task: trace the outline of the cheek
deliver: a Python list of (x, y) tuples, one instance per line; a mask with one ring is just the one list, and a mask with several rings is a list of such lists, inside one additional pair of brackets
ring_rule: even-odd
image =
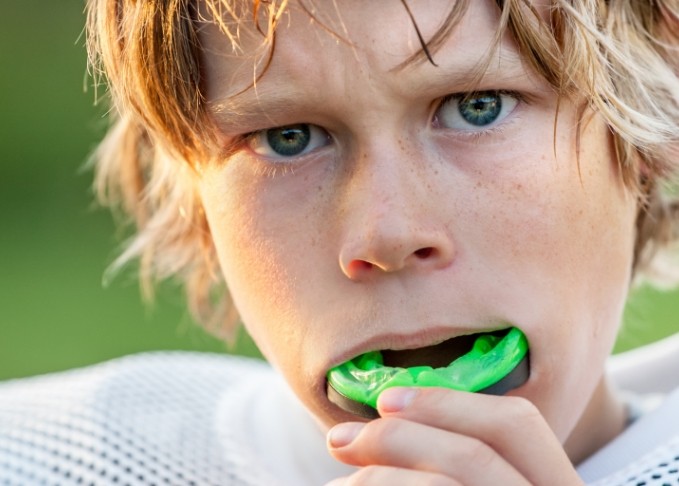
[[(300, 209), (313, 206), (303, 203), (310, 191), (286, 192), (287, 204), (280, 202), (281, 190), (273, 195), (266, 178), (251, 177), (250, 171), (228, 167), (211, 169), (202, 177), (201, 194), (225, 281), (242, 321), (262, 352), (272, 364), (281, 367), (299, 367), (297, 358), (310, 338), (311, 324), (309, 316), (314, 310), (300, 304), (310, 287), (308, 279), (300, 280), (300, 274), (314, 278), (324, 272), (310, 272), (309, 268), (315, 268), (334, 260), (330, 257), (321, 259), (313, 256), (324, 250), (315, 235), (319, 231), (316, 213)], [(324, 282), (319, 280), (313, 287), (317, 292)]]
[[(545, 154), (539, 167), (521, 177), (504, 176), (484, 195), (489, 200), (499, 195), (496, 203), (486, 208), (488, 214), (476, 216), (479, 221), (494, 221), (478, 229), (477, 249), (485, 265), (492, 264), (497, 280), (495, 296), (501, 313), (514, 318), (525, 326), (533, 345), (531, 357), (536, 363), (532, 386), (526, 393), (543, 412), (562, 439), (566, 437), (599, 380), (604, 361), (614, 342), (628, 290), (633, 254), (636, 212), (636, 201), (624, 188), (607, 144), (593, 141), (607, 139), (603, 133), (584, 141), (578, 164), (577, 155), (556, 159)], [(502, 237), (503, 245), (481, 240), (482, 233), (493, 231)]]
[[(290, 284), (290, 280), (285, 278), (285, 270), (276, 264), (275, 254), (268, 239), (259, 229), (261, 218), (256, 209), (258, 205), (253, 195), (255, 191), (247, 191), (247, 181), (238, 176), (238, 172), (227, 168), (220, 170), (210, 168), (203, 175), (200, 187), (203, 204), (217, 252), (223, 276), (232, 299), (243, 321), (251, 322), (253, 316), (248, 315), (252, 306), (252, 296), (267, 296), (258, 300), (258, 304), (263, 312), (267, 312), (267, 307), (276, 308), (278, 303), (285, 298), (285, 290), (279, 287), (286, 283)], [(248, 329), (257, 342), (257, 329)], [(278, 285), (271, 284), (278, 281)]]
[[(583, 131), (579, 154), (575, 150), (570, 131), (559, 138), (557, 157), (551, 143), (536, 144), (534, 140), (514, 143), (514, 151), (505, 154), (503, 159), (490, 170), (479, 175), (476, 186), (470, 195), (470, 220), (478, 222), (477, 226), (469, 225), (476, 247), (485, 248), (487, 254), (503, 271), (496, 273), (510, 285), (513, 275), (529, 274), (536, 289), (553, 288), (579, 290), (586, 296), (591, 292), (597, 294), (598, 287), (606, 281), (612, 285), (625, 287), (629, 277), (635, 232), (636, 202), (624, 187), (616, 166), (607, 131), (603, 124), (592, 124)], [(547, 132), (535, 135), (551, 141)]]

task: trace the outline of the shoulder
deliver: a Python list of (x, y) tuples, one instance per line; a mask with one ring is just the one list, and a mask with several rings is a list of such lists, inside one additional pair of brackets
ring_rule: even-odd
[(67, 383), (76, 386), (75, 390), (90, 389), (94, 386), (119, 381), (122, 377), (129, 386), (147, 384), (160, 384), (197, 376), (211, 381), (216, 374), (220, 379), (228, 378), (237, 379), (244, 372), (249, 373), (266, 372), (270, 369), (267, 364), (259, 360), (237, 356), (207, 353), (178, 351), (160, 351), (130, 355), (82, 368), (25, 378), (0, 382), (0, 398), (4, 398), (12, 394), (34, 393)]
[(49, 483), (139, 483), (144, 478), (176, 484), (224, 484), (215, 478), (235, 478), (230, 484), (248, 484), (245, 473), (241, 482), (235, 479), (242, 466), (230, 462), (227, 449), (231, 447), (228, 434), (217, 433), (215, 424), (223, 413), (225, 402), (237, 400), (238, 387), (269, 379), (273, 373), (268, 365), (260, 361), (230, 356), (179, 352), (162, 352), (129, 356), (83, 369), (0, 383), (0, 479), (2, 484)]
[(577, 468), (583, 479), (598, 486), (611, 485), (626, 485), (635, 486), (641, 484), (648, 486), (679, 483), (679, 387), (665, 397), (662, 403), (652, 411), (645, 414), (630, 426), (618, 437)]
[(608, 363), (607, 370), (612, 382), (627, 395), (632, 412), (639, 416), (623, 433), (578, 467), (583, 479), (597, 485), (647, 485), (679, 484), (679, 373), (679, 333), (651, 344), (612, 357)]
[(611, 357), (606, 369), (616, 385), (623, 389), (638, 393), (667, 393), (679, 386), (679, 347), (679, 333), (678, 333), (655, 342)]
[(129, 423), (137, 417), (144, 419), (146, 415), (152, 415), (158, 420), (158, 411), (181, 413), (213, 406), (225, 390), (230, 390), (244, 382), (256, 381), (272, 373), (269, 365), (257, 360), (225, 355), (182, 352), (154, 352), (123, 357), (85, 368), (0, 383), (0, 420), (13, 418), (11, 426), (16, 427), (20, 419), (33, 420), (39, 417), (116, 417)]

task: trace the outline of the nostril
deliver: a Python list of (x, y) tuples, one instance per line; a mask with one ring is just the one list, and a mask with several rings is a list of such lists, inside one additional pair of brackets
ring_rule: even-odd
[(373, 264), (367, 261), (363, 260), (354, 260), (349, 263), (348, 269), (351, 274), (355, 274), (371, 270), (373, 266)]
[(422, 248), (415, 251), (414, 253), (418, 258), (423, 259), (429, 258), (432, 254), (434, 252), (434, 248), (430, 247), (425, 247), (427, 248)]

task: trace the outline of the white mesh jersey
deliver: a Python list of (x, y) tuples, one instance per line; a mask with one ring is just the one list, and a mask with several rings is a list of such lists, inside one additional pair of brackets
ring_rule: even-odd
[[(353, 471), (329, 458), (321, 430), (287, 388), (280, 377), (265, 363), (236, 357), (195, 353), (170, 352), (141, 354), (82, 369), (0, 384), (0, 486), (35, 485), (128, 485), (132, 486), (195, 485), (317, 486)], [(679, 485), (679, 393), (674, 393), (655, 411), (641, 418), (619, 437), (578, 469), (584, 480), (597, 486), (654, 486)]]
[[(196, 353), (171, 352), (139, 354), (83, 369), (0, 384), (0, 485), (108, 485), (133, 486), (283, 485), (319, 484), (347, 472), (324, 451), (324, 436), (267, 364), (244, 358)], [(317, 453), (307, 457), (305, 445), (313, 442)]]
[(667, 396), (659, 407), (641, 417), (618, 437), (579, 466), (578, 472), (588, 484), (599, 486), (654, 486), (679, 485), (679, 388)]

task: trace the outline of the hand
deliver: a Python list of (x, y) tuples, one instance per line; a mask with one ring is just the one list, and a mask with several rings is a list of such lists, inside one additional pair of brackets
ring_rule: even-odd
[(361, 467), (357, 472), (348, 477), (334, 480), (327, 486), (372, 485), (465, 485), (530, 485), (569, 486), (582, 484), (563, 448), (536, 407), (526, 399), (509, 396), (502, 397), (461, 392), (438, 388), (395, 388), (384, 391), (377, 402), (381, 417), (368, 423), (350, 422), (337, 425), (328, 433), (328, 446), (332, 456), (345, 463)]

